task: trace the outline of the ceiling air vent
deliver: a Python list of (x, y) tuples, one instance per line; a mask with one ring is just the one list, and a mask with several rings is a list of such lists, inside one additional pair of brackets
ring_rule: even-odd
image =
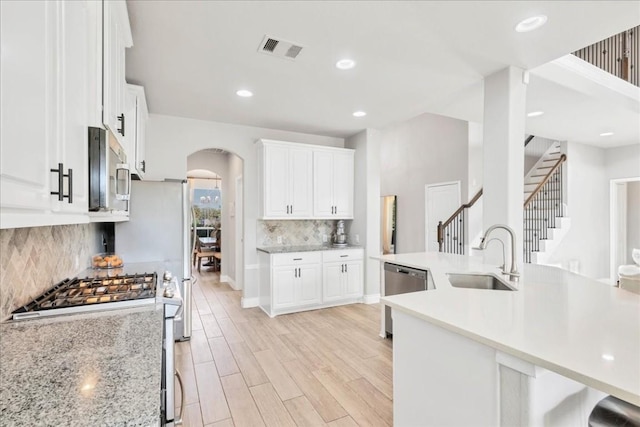
[(292, 60), (296, 59), (302, 50), (303, 46), (287, 41), (266, 35), (263, 39), (258, 49), (258, 52), (272, 56)]

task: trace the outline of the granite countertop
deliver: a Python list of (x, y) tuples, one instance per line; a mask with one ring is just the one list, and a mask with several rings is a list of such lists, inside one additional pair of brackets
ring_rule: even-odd
[(382, 297), (381, 303), (536, 365), (600, 390), (636, 405), (640, 404), (640, 296), (558, 268), (532, 264), (523, 264), (520, 282), (508, 282), (516, 291), (496, 291), (453, 287), (445, 273), (466, 272), (488, 272), (500, 275), (498, 268), (484, 263), (483, 258), (428, 252), (373, 257), (382, 261), (422, 269), (430, 269), (436, 290), (432, 290)]
[(284, 253), (317, 251), (338, 250), (358, 249), (362, 249), (362, 246), (356, 245), (348, 245), (344, 247), (337, 247), (330, 245), (301, 245), (295, 246), (281, 246), (261, 247), (257, 247), (257, 250), (270, 254)]
[(160, 406), (163, 310), (161, 303), (141, 307), (94, 312), (4, 323), (0, 324), (0, 418), (4, 425), (156, 426), (160, 420)]

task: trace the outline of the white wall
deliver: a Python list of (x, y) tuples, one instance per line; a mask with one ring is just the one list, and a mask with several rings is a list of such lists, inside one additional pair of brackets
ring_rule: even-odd
[(425, 250), (425, 184), (461, 180), (461, 200), (468, 201), (468, 131), (467, 122), (459, 120), (431, 114), (423, 114), (405, 122), (387, 127), (381, 131), (380, 167), (381, 177), (380, 185), (381, 195), (397, 195), (397, 253), (417, 252)]
[(243, 164), (243, 160), (235, 154), (228, 154), (228, 186), (229, 190), (227, 196), (227, 211), (228, 219), (226, 228), (222, 231), (227, 234), (229, 243), (227, 251), (223, 249), (223, 266), (226, 259), (227, 273), (236, 289), (243, 289), (242, 273), (237, 270), (237, 266), (242, 264), (242, 259), (236, 260), (237, 245), (242, 245), (242, 235), (236, 235), (236, 222), (242, 222), (242, 218), (235, 217), (235, 208), (237, 203), (236, 194), (237, 181), (238, 177), (242, 176)]
[[(368, 129), (349, 138), (345, 142), (345, 146), (356, 150), (354, 158), (355, 166), (355, 176), (354, 219), (351, 223), (349, 233), (353, 243), (356, 233), (359, 237), (359, 243), (365, 247), (364, 277), (365, 281), (365, 302), (375, 302), (375, 298), (380, 294), (380, 268), (379, 261), (370, 259), (370, 256), (380, 255), (380, 133), (375, 130)], [(374, 299), (367, 300), (367, 296)]]
[(640, 144), (611, 148), (604, 150), (605, 157), (606, 171), (607, 179), (631, 178), (640, 177)]
[(605, 150), (601, 148), (585, 145), (573, 142), (567, 142), (567, 157), (566, 170), (568, 215), (571, 220), (571, 226), (567, 234), (549, 259), (549, 263), (558, 263), (568, 270), (570, 261), (578, 261), (578, 273), (596, 279), (607, 277), (609, 266), (609, 181), (606, 176)]
[[(468, 153), (468, 198), (462, 202), (467, 203), (483, 187), (483, 125), (479, 123), (469, 122), (468, 125), (469, 144)], [(483, 230), (482, 218), (483, 206), (483, 198), (481, 197), (473, 206), (467, 210), (467, 243), (468, 247), (477, 247)], [(471, 250), (465, 253), (471, 253)]]
[(147, 140), (146, 153), (147, 171), (145, 178), (150, 180), (166, 178), (186, 179), (187, 157), (191, 154), (207, 148), (220, 148), (235, 154), (243, 160), (244, 197), (245, 269), (244, 304), (257, 304), (259, 284), (258, 271), (258, 262), (256, 250), (256, 223), (259, 213), (259, 186), (261, 182), (258, 171), (255, 141), (262, 138), (339, 147), (344, 147), (344, 139), (254, 127), (244, 126), (151, 114), (147, 126)]

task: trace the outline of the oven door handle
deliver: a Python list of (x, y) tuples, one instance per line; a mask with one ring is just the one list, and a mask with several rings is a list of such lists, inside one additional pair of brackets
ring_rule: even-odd
[(181, 400), (181, 405), (179, 415), (174, 421), (174, 425), (182, 425), (183, 423), (183, 415), (185, 404), (185, 395), (182, 378), (181, 375), (177, 369), (175, 371), (175, 375), (178, 380), (179, 386), (180, 386)]

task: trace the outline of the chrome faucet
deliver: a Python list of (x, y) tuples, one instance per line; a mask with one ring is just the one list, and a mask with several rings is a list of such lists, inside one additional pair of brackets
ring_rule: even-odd
[[(486, 249), (488, 242), (487, 237), (496, 229), (503, 229), (507, 231), (510, 235), (511, 239), (511, 265), (510, 272), (507, 272), (504, 264), (502, 274), (509, 274), (509, 280), (513, 281), (517, 281), (520, 276), (517, 268), (516, 247), (516, 236), (514, 230), (510, 227), (506, 225), (500, 224), (496, 224), (489, 227), (486, 231), (481, 239), (478, 249), (482, 250)], [(503, 244), (504, 249), (504, 241)]]

